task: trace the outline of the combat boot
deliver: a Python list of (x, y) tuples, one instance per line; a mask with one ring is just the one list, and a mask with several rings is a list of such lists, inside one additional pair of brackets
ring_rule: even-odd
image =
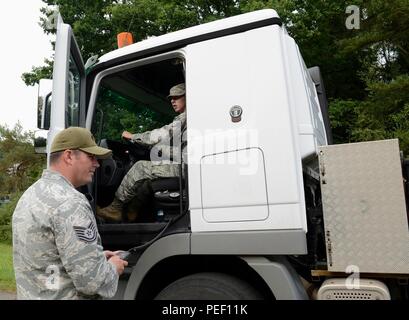
[(108, 221), (120, 222), (122, 219), (122, 212), (124, 204), (124, 203), (115, 197), (112, 203), (108, 206), (103, 208), (97, 207), (97, 215), (102, 218)]

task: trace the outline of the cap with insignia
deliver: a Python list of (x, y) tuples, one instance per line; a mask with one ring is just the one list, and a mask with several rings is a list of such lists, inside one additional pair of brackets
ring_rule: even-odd
[(63, 130), (56, 135), (52, 143), (51, 148), (51, 153), (62, 151), (69, 149), (73, 150), (77, 149), (93, 155), (99, 158), (107, 158), (112, 152), (111, 150), (104, 148), (98, 146), (95, 142), (95, 140), (92, 134), (88, 129), (80, 127), (70, 127)]
[(168, 96), (167, 97), (169, 98), (177, 96), (181, 96), (185, 95), (185, 83), (181, 83), (181, 84), (176, 85), (171, 88)]

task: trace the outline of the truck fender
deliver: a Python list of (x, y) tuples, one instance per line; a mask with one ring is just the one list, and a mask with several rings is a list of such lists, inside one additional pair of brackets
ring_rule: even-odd
[(266, 257), (262, 256), (241, 256), (241, 259), (247, 262), (248, 265), (256, 271), (269, 287), (277, 300), (305, 300), (309, 299), (300, 277), (285, 257), (281, 256), (270, 256)]
[(124, 297), (123, 295), (124, 300), (134, 300), (137, 292), (145, 276), (152, 268), (155, 264), (164, 259), (173, 256), (190, 254), (190, 233), (181, 233), (177, 234), (174, 234), (161, 238), (146, 249), (140, 257), (137, 263), (133, 268), (125, 290)]

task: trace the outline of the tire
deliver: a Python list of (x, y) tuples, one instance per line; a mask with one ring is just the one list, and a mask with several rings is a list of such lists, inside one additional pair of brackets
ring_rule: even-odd
[(163, 289), (155, 298), (155, 300), (262, 300), (263, 298), (261, 294), (253, 287), (245, 281), (229, 275), (221, 273), (212, 273), (199, 273), (180, 278)]

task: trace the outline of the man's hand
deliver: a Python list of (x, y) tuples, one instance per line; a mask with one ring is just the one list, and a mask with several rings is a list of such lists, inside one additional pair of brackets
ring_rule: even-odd
[(120, 275), (124, 272), (124, 268), (128, 265), (128, 262), (121, 259), (116, 255), (114, 255), (109, 258), (109, 262), (113, 264), (116, 268), (118, 275)]
[(127, 131), (124, 131), (122, 134), (122, 138), (129, 140), (132, 139), (133, 134)]
[(104, 253), (107, 260), (108, 260), (114, 255), (116, 255), (116, 253), (108, 250), (105, 250)]

